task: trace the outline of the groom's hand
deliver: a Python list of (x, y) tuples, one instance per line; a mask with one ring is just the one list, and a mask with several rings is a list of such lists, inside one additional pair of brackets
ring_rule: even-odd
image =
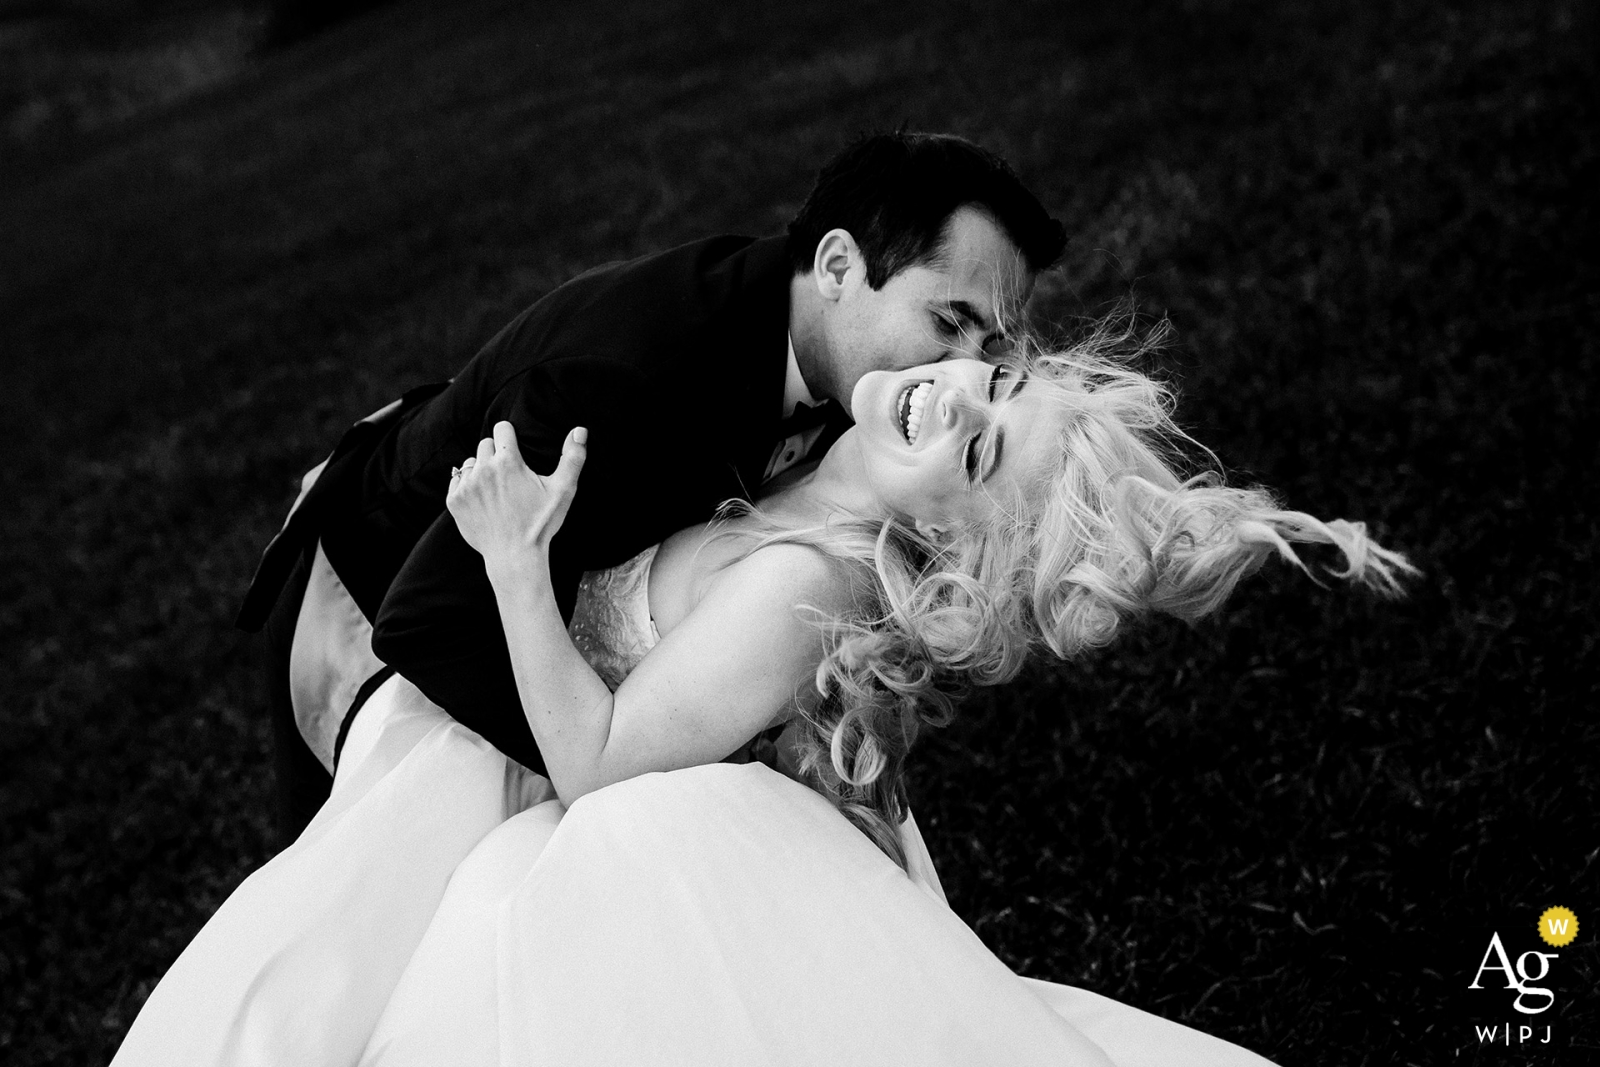
[(453, 473), (446, 497), (446, 507), (455, 520), (464, 540), (488, 561), (514, 556), (532, 549), (545, 552), (565, 518), (573, 498), (586, 454), (587, 430), (578, 426), (567, 435), (557, 467), (548, 477), (533, 473), (521, 456), (513, 424), (502, 420), (494, 425), (492, 437), (481, 440), (476, 457), (469, 458)]

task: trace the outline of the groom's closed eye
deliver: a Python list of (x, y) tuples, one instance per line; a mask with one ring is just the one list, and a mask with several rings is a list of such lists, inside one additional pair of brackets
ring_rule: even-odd
[(964, 334), (981, 338), (979, 348), (986, 353), (1005, 340), (1005, 334), (997, 324), (992, 324), (987, 315), (974, 305), (964, 300), (954, 300), (947, 305), (948, 311)]

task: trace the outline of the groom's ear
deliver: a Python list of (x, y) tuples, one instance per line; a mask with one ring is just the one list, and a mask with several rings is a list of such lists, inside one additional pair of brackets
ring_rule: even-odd
[(818, 244), (813, 265), (813, 277), (819, 292), (826, 300), (837, 301), (846, 292), (852, 269), (864, 269), (859, 247), (849, 232), (843, 229), (837, 228), (827, 232)]

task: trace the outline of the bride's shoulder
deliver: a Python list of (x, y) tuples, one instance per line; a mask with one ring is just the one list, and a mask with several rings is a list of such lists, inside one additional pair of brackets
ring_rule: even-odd
[(800, 543), (781, 542), (764, 545), (731, 561), (713, 576), (706, 592), (729, 586), (739, 594), (764, 600), (812, 607), (831, 613), (844, 610), (850, 605), (853, 575), (850, 567), (816, 547)]
[(795, 543), (766, 544), (752, 551), (749, 539), (736, 536), (710, 537), (708, 528), (681, 531), (663, 542), (652, 569), (649, 592), (651, 609), (663, 636), (696, 609), (707, 603), (729, 606), (736, 602), (752, 608), (806, 605), (833, 615), (848, 610), (851, 575), (846, 567), (814, 547)]

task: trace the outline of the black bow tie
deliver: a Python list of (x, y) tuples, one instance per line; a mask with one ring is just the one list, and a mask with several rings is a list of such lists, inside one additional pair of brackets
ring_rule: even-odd
[(842, 406), (830, 399), (814, 405), (798, 402), (793, 413), (779, 424), (778, 435), (780, 439), (789, 437), (843, 418)]

